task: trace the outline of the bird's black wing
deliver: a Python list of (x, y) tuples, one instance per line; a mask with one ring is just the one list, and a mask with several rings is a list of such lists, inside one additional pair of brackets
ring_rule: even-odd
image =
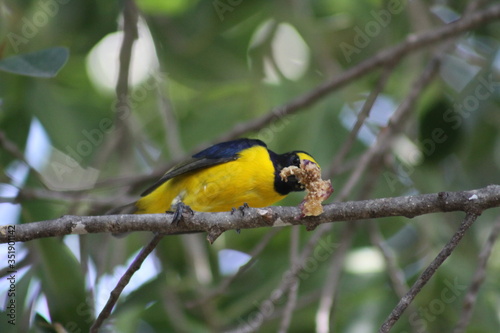
[(258, 145), (265, 147), (267, 146), (261, 140), (242, 139), (238, 139), (232, 141), (220, 143), (212, 146), (192, 156), (192, 158), (175, 166), (164, 174), (160, 179), (142, 193), (141, 196), (145, 196), (151, 193), (165, 182), (173, 178), (186, 173), (208, 167), (236, 160), (239, 156), (238, 153), (245, 149)]
[(231, 157), (213, 159), (209, 158), (193, 158), (179, 164), (175, 166), (164, 174), (161, 178), (143, 192), (140, 196), (145, 196), (151, 193), (165, 182), (173, 178), (186, 173), (204, 168), (231, 161), (235, 160), (239, 157), (236, 155)]

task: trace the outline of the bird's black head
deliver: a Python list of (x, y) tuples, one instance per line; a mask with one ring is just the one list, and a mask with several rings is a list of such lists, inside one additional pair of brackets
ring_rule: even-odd
[(286, 181), (282, 180), (279, 174), (283, 168), (287, 167), (292, 166), (300, 167), (301, 160), (306, 159), (316, 163), (312, 156), (305, 152), (301, 151), (295, 151), (282, 154), (277, 154), (271, 151), (270, 152), (270, 156), (275, 168), (275, 174), (274, 187), (277, 192), (282, 195), (286, 195), (293, 191), (302, 191), (305, 189), (303, 184), (299, 183), (295, 176), (289, 176)]

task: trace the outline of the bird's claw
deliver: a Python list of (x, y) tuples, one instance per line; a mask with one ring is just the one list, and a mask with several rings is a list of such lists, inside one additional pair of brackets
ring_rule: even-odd
[(244, 210), (248, 208), (250, 208), (248, 204), (246, 203), (243, 204), (243, 205), (238, 208), (238, 211), (239, 209), (243, 217), (245, 214)]
[[(248, 204), (246, 203), (245, 202), (242, 206), (238, 207), (238, 209), (241, 213), (243, 217), (245, 215), (244, 210), (248, 208), (250, 208)], [(236, 213), (236, 208), (233, 207), (231, 210), (231, 215), (234, 215), (235, 211)]]
[(186, 213), (191, 213), (189, 214), (194, 215), (194, 211), (191, 208), (191, 207), (181, 202), (178, 202), (176, 206), (175, 210), (173, 213), (172, 224), (177, 225), (178, 225), (181, 220), (183, 219), (183, 215)]
[[(245, 202), (242, 206), (238, 207), (238, 209), (241, 213), (242, 216), (246, 215), (245, 214), (244, 210), (251, 207), (246, 203)], [(231, 215), (233, 215), (236, 211), (237, 210), (233, 207), (231, 210)], [(236, 229), (236, 231), (239, 235), (240, 233), (241, 229)]]

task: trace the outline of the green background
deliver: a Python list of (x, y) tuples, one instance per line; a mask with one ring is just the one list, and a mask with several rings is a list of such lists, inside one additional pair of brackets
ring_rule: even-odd
[[(32, 222), (56, 218), (64, 214), (95, 215), (132, 200), (155, 180), (154, 175), (136, 183), (135, 177), (165, 171), (171, 162), (215, 141), (238, 124), (247, 122), (292, 101), (382, 50), (402, 42), (408, 35), (436, 29), (464, 13), (468, 1), (456, 1), (448, 6), (432, 2), (320, 0), (310, 1), (175, 1), (137, 0), (142, 25), (150, 30), (159, 66), (146, 69), (150, 77), (130, 87), (132, 113), (115, 122), (120, 115), (115, 109), (116, 94), (96, 85), (87, 73), (86, 60), (96, 43), (123, 27), (123, 1), (0, 1), (0, 129), (38, 172), (27, 171), (19, 157), (0, 148), (1, 196), (5, 202), (20, 193), (19, 204), (0, 203), (3, 224)], [(370, 168), (344, 200), (351, 200), (480, 188), (498, 181), (500, 165), (500, 88), (500, 22), (496, 21), (454, 38), (435, 80), (420, 95), (404, 128), (374, 168)], [(303, 228), (284, 228), (277, 231), (249, 269), (235, 279), (222, 293), (201, 304), (192, 305), (220, 286), (225, 277), (221, 272), (220, 250), (230, 249), (249, 254), (272, 230), (267, 228), (224, 233), (211, 247), (202, 235), (165, 237), (131, 290), (124, 294), (107, 324), (111, 332), (221, 332), (259, 319), (259, 307), (265, 318), (258, 332), (275, 332), (280, 327), (286, 296), (266, 308), (261, 307), (282, 282), (295, 246), (302, 249), (312, 235)], [(288, 332), (316, 331), (315, 317), (333, 266), (338, 264), (340, 277), (330, 321), (330, 332), (375, 332), (399, 300), (391, 285), (383, 259), (371, 239), (370, 225), (377, 225), (407, 285), (411, 285), (452, 235), (463, 217), (460, 213), (426, 215), (412, 219), (401, 217), (357, 222), (344, 266), (328, 256), (324, 257), (318, 244), (299, 279), (297, 301)], [(69, 332), (86, 332), (103, 303), (118, 278), (116, 267), (124, 264), (149, 240), (149, 233), (136, 233), (122, 239), (100, 234), (17, 243), (17, 325), (11, 328), (2, 312), (0, 331), (55, 331), (59, 324)], [(244, 136), (263, 139), (274, 152), (305, 150), (313, 155), (327, 175), (332, 161), (352, 129), (352, 121), (382, 72), (376, 69), (294, 114)], [(449, 332), (459, 319), (463, 299), (477, 263), (477, 257), (499, 213), (495, 210), (485, 212), (394, 327), (394, 332)], [(406, 96), (440, 44), (413, 52), (396, 66), (354, 145), (332, 178), (335, 199), (363, 154), (387, 125), (387, 120)], [(492, 332), (500, 330), (500, 255), (498, 244), (493, 249), (485, 281), (479, 293), (469, 332)], [(322, 240), (340, 248), (346, 225), (338, 222)], [(278, 204), (297, 205), (304, 194), (293, 194)], [(268, 66), (274, 67), (276, 80), (269, 82)], [(79, 151), (75, 165), (65, 157)], [(33, 133), (34, 126), (40, 130), (38, 140)], [(289, 62), (277, 56), (277, 47)], [(292, 32), (281, 40), (280, 31)], [(295, 67), (300, 74), (289, 74)]]

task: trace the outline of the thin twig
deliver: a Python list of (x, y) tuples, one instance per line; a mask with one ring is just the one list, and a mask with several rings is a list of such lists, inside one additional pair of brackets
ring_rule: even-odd
[[(300, 281), (296, 277), (295, 280), (288, 291), (288, 297), (287, 302), (284, 309), (280, 326), (278, 332), (281, 333), (286, 333), (290, 325), (292, 319), (292, 315), (296, 306), (298, 292)], [(298, 259), (299, 237), (300, 236), (298, 227), (292, 228), (290, 246), (290, 265), (293, 266)]]
[[(159, 85), (157, 90), (158, 96), (158, 104), (164, 124), (164, 130), (166, 137), (166, 146), (167, 146), (171, 156), (174, 159), (179, 159), (183, 157), (185, 153), (182, 147), (180, 136), (180, 131), (177, 120), (174, 113), (172, 105), (169, 98), (164, 94), (162, 85)], [(165, 85), (168, 86), (168, 82), (165, 82)]]
[(4, 131), (0, 131), (0, 147), (4, 149), (4, 150), (15, 158), (24, 163), (35, 176), (44, 187), (45, 185), (42, 175), (29, 163), (20, 148), (12, 141), (8, 139)]
[(354, 170), (339, 195), (343, 198), (348, 196), (352, 191), (360, 178), (372, 163), (369, 162), (376, 160), (376, 156), (382, 154), (387, 150), (395, 135), (400, 132), (406, 120), (416, 103), (416, 100), (420, 97), (424, 90), (434, 78), (438, 71), (443, 54), (440, 53), (431, 60), (422, 74), (415, 81), (412, 85), (412, 88), (404, 100), (391, 117), (388, 125), (388, 129), (380, 132), (375, 144), (362, 155)]
[(443, 248), (435, 258), (424, 271), (406, 294), (402, 298), (382, 325), (379, 331), (381, 333), (389, 332), (390, 330), (416, 296), (430, 279), (436, 271), (454, 250), (469, 228), (476, 220), (480, 213), (481, 212), (467, 212), (465, 217), (459, 228), (447, 244)]
[[(318, 243), (321, 245), (320, 241), (322, 235), (316, 232), (310, 238), (304, 247), (300, 256), (293, 266), (292, 266), (283, 274), (283, 278), (281, 282), (270, 294), (271, 296), (260, 303), (262, 304), (276, 304), (280, 299), (292, 286), (296, 281), (296, 279), (304, 267), (306, 262), (312, 255)], [(259, 320), (255, 322), (249, 321), (239, 326), (232, 330), (226, 331), (228, 333), (252, 332), (257, 331), (264, 322), (264, 320)], [(336, 244), (328, 244), (332, 241), (328, 238), (323, 245), (327, 246), (329, 251), (333, 251)], [(266, 313), (266, 319), (272, 318), (274, 313)]]
[[(342, 274), (342, 267), (352, 243), (352, 239), (354, 238), (357, 224), (348, 224), (343, 226), (341, 241), (339, 246), (331, 260), (330, 266), (322, 290), (317, 313), (316, 314), (316, 329), (317, 333), (326, 333), (330, 332), (330, 323), (333, 318), (334, 309), (338, 295), (337, 290)], [(364, 179), (364, 183), (359, 192), (359, 198), (364, 199), (368, 198), (372, 192), (382, 169), (382, 165), (379, 158), (371, 161), (372, 165), (370, 175)]]
[[(369, 230), (371, 242), (378, 248), (382, 255), (386, 264), (387, 271), (392, 287), (394, 290), (396, 295), (401, 299), (408, 292), (409, 288), (405, 281), (404, 273), (398, 266), (393, 252), (386, 243), (381, 233), (378, 225), (372, 223), (368, 225)], [(410, 311), (416, 315), (418, 319), (421, 315), (414, 308), (413, 303), (408, 306)], [(417, 328), (412, 325), (411, 328), (413, 332), (417, 332)]]
[(147, 257), (156, 247), (164, 235), (160, 234), (155, 234), (151, 240), (141, 251), (134, 260), (120, 279), (116, 286), (111, 292), (107, 302), (103, 309), (102, 309), (94, 323), (90, 329), (90, 333), (97, 333), (99, 329), (102, 325), (105, 320), (109, 317), (122, 292), (129, 282), (134, 273), (139, 270), (142, 264)]
[(364, 122), (369, 116), (375, 102), (378, 96), (383, 90), (394, 68), (394, 63), (384, 69), (375, 86), (366, 99), (357, 117), (356, 123), (354, 125), (348, 136), (330, 164), (330, 168), (328, 172), (328, 178), (330, 178), (339, 173), (338, 170), (342, 164), (347, 154), (351, 149)]
[(318, 308), (315, 319), (316, 329), (316, 333), (326, 333), (330, 332), (330, 320), (333, 306), (337, 295), (336, 291), (341, 277), (342, 268), (344, 264), (345, 258), (352, 243), (352, 240), (355, 234), (355, 224), (349, 224), (344, 229), (340, 238), (341, 240), (340, 244), (337, 248), (330, 261), (326, 280), (321, 290), (321, 294)]
[(219, 295), (223, 294), (232, 283), (252, 266), (257, 260), (260, 254), (266, 247), (271, 240), (282, 229), (275, 229), (266, 233), (253, 249), (249, 253), (251, 258), (248, 262), (241, 266), (239, 268), (236, 274), (229, 276), (222, 281), (218, 286), (211, 289), (209, 293), (205, 295), (201, 298), (187, 302), (186, 307), (189, 308), (193, 308), (201, 305), (211, 300)]
[(118, 78), (116, 86), (116, 96), (118, 100), (118, 103), (125, 103), (128, 107), (127, 98), (128, 100), (129, 85), (130, 69), (133, 45), (138, 36), (138, 31), (137, 27), (138, 19), (138, 10), (133, 0), (126, 0), (124, 3), (123, 16), (124, 14), (123, 27), (123, 39), (120, 50), (119, 59), (119, 67)]
[(486, 277), (486, 272), (487, 264), (494, 246), (500, 234), (500, 220), (499, 218), (493, 227), (489, 236), (485, 244), (478, 257), (478, 262), (476, 270), (473, 276), (472, 281), (466, 294), (464, 300), (461, 313), (459, 317), (460, 318), (453, 332), (456, 333), (460, 333), (465, 332), (468, 325), (471, 319), (474, 306), (476, 302), (479, 290), (483, 283)]
[(369, 229), (371, 242), (377, 247), (384, 258), (386, 264), (387, 272), (393, 288), (397, 296), (401, 298), (408, 292), (409, 286), (405, 282), (404, 272), (398, 268), (395, 257), (393, 252), (386, 243), (380, 231), (379, 227), (375, 224), (369, 224), (368, 227)]
[(296, 308), (298, 293), (300, 282), (298, 278), (295, 278), (295, 280), (289, 287), (287, 295), (288, 299), (284, 308), (283, 311), (281, 323), (278, 332), (280, 333), (284, 333), (288, 332), (291, 322), (293, 315), (293, 313)]
[(39, 200), (49, 200), (68, 203), (74, 203), (87, 204), (98, 210), (107, 209), (118, 206), (127, 204), (131, 202), (136, 198), (126, 196), (118, 198), (114, 197), (110, 198), (100, 197), (94, 197), (79, 191), (55, 191), (38, 188), (23, 188), (19, 190), (17, 197), (14, 198), (10, 197), (4, 197), (0, 200), (4, 200), (4, 202), (17, 203), (24, 201)]
[[(119, 58), (119, 66), (118, 77), (115, 89), (116, 96), (115, 115), (115, 123), (116, 129), (113, 136), (102, 147), (96, 160), (97, 162), (104, 163), (110, 154), (116, 150), (126, 157), (131, 147), (130, 142), (131, 136), (127, 121), (128, 117), (131, 113), (131, 109), (129, 101), (129, 86), (130, 70), (133, 46), (138, 36), (138, 31), (137, 26), (139, 14), (134, 0), (125, 0), (123, 3), (123, 38), (120, 49)], [(130, 165), (124, 162), (125, 166)]]
[(487, 3), (487, 0), (473, 0), (468, 4), (464, 13), (466, 16), (468, 13), (472, 13), (474, 12)]
[[(162, 288), (163, 292), (162, 297), (162, 302), (164, 306), (164, 311), (169, 320), (173, 327), (172, 330), (173, 332), (182, 333), (189, 333), (190, 331), (191, 318), (185, 311), (183, 300), (179, 297), (180, 292), (174, 289), (175, 288)], [(163, 266), (164, 270), (166, 268)]]

